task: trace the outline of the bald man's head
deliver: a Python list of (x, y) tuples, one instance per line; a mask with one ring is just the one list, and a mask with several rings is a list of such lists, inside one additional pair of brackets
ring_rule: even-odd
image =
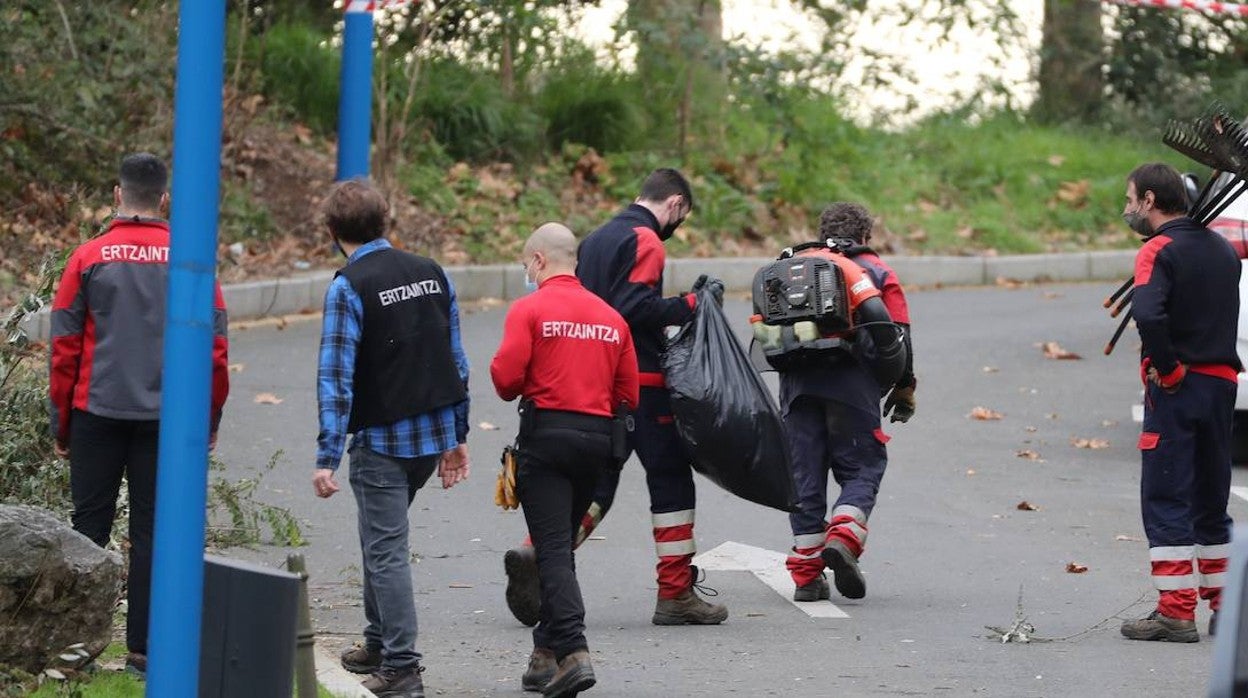
[(540, 226), (531, 234), (524, 247), (523, 260), (526, 270), (534, 281), (539, 282), (554, 275), (575, 273), (577, 240), (571, 230), (561, 223), (551, 222)]

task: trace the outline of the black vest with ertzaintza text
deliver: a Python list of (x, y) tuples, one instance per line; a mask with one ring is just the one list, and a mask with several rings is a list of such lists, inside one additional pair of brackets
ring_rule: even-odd
[(430, 259), (386, 247), (361, 257), (339, 271), (361, 299), (363, 310), (362, 330), (353, 373), (353, 398), (348, 427), (351, 434), (368, 427), (381, 426), (455, 404), (465, 399), (466, 392), (452, 353), (450, 329), (451, 299), (445, 272)]

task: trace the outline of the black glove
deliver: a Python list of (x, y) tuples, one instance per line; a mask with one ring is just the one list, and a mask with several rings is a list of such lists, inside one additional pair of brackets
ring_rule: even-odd
[(694, 283), (691, 289), (691, 293), (697, 294), (701, 289), (705, 288), (711, 292), (717, 304), (721, 307), (723, 303), (724, 287), (723, 282), (717, 278), (709, 277), (705, 274), (701, 274)]
[(889, 416), (891, 411), (890, 422), (907, 422), (914, 414), (916, 405), (914, 384), (906, 387), (894, 387), (886, 399), (883, 408), (883, 416)]

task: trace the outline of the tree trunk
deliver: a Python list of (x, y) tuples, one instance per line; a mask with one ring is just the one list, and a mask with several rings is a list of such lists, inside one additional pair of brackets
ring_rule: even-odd
[(1103, 34), (1101, 24), (1101, 3), (1097, 0), (1045, 0), (1038, 86), (1039, 92), (1033, 114), (1044, 123), (1058, 123), (1072, 121), (1088, 122), (1096, 118), (1101, 108), (1105, 86), (1103, 67), (1105, 63)]
[(710, 136), (722, 129), (722, 114), (726, 93), (721, 0), (631, 0), (627, 21), (637, 44), (637, 69), (639, 78), (654, 97), (647, 105), (652, 131), (659, 134), (672, 134), (654, 144), (659, 148), (676, 150), (683, 160), (688, 148), (701, 140), (720, 142)]

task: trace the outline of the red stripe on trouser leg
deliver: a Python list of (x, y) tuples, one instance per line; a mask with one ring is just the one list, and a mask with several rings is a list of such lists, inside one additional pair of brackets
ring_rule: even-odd
[(1184, 560), (1151, 560), (1152, 581), (1159, 591), (1157, 610), (1168, 617), (1185, 620), (1194, 620), (1197, 601), (1197, 593), (1193, 570), (1194, 566), (1190, 559)]
[(1228, 558), (1207, 559), (1198, 557), (1197, 562), (1199, 588), (1198, 588), (1199, 598), (1208, 600), (1211, 610), (1216, 611), (1220, 609), (1220, 600), (1223, 587), (1221, 583), (1210, 584), (1210, 577), (1216, 575), (1219, 582), (1228, 569)]
[[(667, 555), (660, 554), (656, 567), (658, 587), (658, 597), (664, 599), (680, 598), (692, 585), (693, 580), (690, 568), (693, 552), (687, 553)], [(653, 534), (656, 545), (688, 543), (690, 550), (693, 544), (693, 523), (653, 528)]]
[(1197, 601), (1196, 589), (1184, 589), (1182, 590), (1166, 591), (1160, 592), (1157, 608), (1162, 614), (1172, 618), (1184, 620), (1194, 620)]
[(526, 535), (522, 543), (522, 547), (533, 547), (531, 536)]
[(573, 546), (574, 549), (578, 548), (584, 541), (588, 539), (602, 519), (601, 509), (597, 503), (593, 503), (582, 518)]
[(824, 564), (820, 555), (823, 545), (800, 548), (792, 547), (792, 553), (786, 558), (786, 567), (789, 571), (796, 586), (803, 586), (817, 579), (824, 569)]
[(828, 527), (827, 540), (840, 540), (856, 558), (861, 557), (864, 551), (864, 544), (853, 530), (851, 526), (861, 526), (865, 531), (867, 527), (850, 516), (840, 515), (833, 518)]
[(693, 580), (690, 566), (693, 554), (676, 556), (661, 556), (656, 566), (658, 586), (658, 597), (662, 599), (674, 599), (683, 595), (692, 585)]

